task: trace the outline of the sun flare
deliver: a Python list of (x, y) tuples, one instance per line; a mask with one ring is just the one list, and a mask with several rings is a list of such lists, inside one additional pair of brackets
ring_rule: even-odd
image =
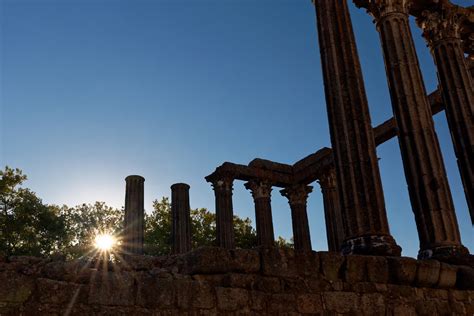
[(100, 234), (95, 237), (95, 247), (100, 250), (103, 251), (110, 251), (115, 246), (116, 242), (116, 240), (112, 235), (108, 234)]

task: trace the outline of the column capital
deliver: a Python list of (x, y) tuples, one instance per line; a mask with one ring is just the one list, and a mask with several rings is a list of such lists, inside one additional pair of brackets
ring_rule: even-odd
[(271, 196), (272, 186), (268, 181), (264, 181), (252, 180), (244, 184), (245, 188), (248, 190), (250, 190), (255, 201), (256, 200), (262, 198), (270, 198)]
[(423, 32), (423, 36), (426, 40), (429, 46), (433, 47), (437, 42), (448, 39), (461, 39), (461, 33), (462, 23), (466, 17), (462, 14), (458, 13), (454, 8), (440, 8), (436, 10), (424, 10), (421, 15), (417, 17), (416, 22)]
[(281, 195), (288, 198), (290, 206), (291, 205), (302, 204), (306, 205), (308, 196), (312, 191), (314, 187), (302, 184), (296, 184), (281, 190), (280, 191)]
[(353, 0), (357, 7), (364, 7), (370, 15), (374, 17), (376, 24), (381, 19), (385, 17), (390, 14), (399, 13), (408, 15), (408, 10), (412, 4), (412, 0)]
[(318, 182), (320, 185), (322, 190), (328, 189), (332, 189), (336, 188), (337, 183), (336, 180), (336, 172), (334, 166), (330, 168), (326, 169), (320, 177), (319, 176)]
[(233, 184), (234, 178), (225, 176), (220, 178), (212, 180), (212, 186), (215, 192), (228, 192), (232, 193), (233, 189)]

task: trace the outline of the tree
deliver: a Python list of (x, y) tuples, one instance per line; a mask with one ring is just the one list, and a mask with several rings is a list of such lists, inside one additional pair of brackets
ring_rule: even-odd
[(115, 236), (119, 239), (123, 229), (123, 225), (124, 211), (122, 210), (107, 206), (104, 202), (96, 202), (93, 204), (82, 204), (72, 208), (65, 206), (61, 207), (61, 213), (66, 219), (67, 226), (68, 246), (62, 251), (69, 257), (75, 258), (90, 253), (94, 250), (94, 239), (99, 234), (109, 234)]
[(20, 187), (27, 178), (20, 169), (13, 169), (6, 166), (4, 171), (0, 171), (0, 252), (7, 256), (16, 255), (28, 255), (41, 256), (48, 255), (63, 248), (67, 241), (66, 220), (58, 208), (46, 205), (37, 197), (35, 193), (28, 189)]

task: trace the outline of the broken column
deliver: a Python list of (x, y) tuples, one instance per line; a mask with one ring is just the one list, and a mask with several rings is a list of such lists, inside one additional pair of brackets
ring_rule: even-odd
[(171, 204), (172, 222), (172, 254), (178, 254), (185, 253), (191, 250), (192, 247), (191, 242), (191, 220), (190, 213), (189, 190), (190, 189), (189, 185), (182, 183), (178, 183), (171, 186), (172, 196)]
[(356, 4), (364, 6), (374, 18), (381, 40), (392, 103), (393, 112), (399, 128), (399, 141), (408, 189), (420, 239), (420, 249), (418, 257), (422, 259), (433, 257), (437, 258), (450, 257), (467, 254), (467, 249), (462, 245), (452, 198), (438, 141), (421, 73), (409, 24), (408, 7), (412, 1), (406, 0), (355, 0)]
[(313, 0), (316, 8), (319, 40), (331, 139), (334, 156), (336, 174), (339, 187), (339, 196), (341, 213), (344, 219), (344, 241), (340, 249), (345, 254), (400, 255), (401, 249), (390, 234), (386, 212), (374, 138), (362, 74), (349, 12), (346, 0)]
[(462, 46), (460, 30), (462, 26), (463, 15), (457, 12), (454, 6), (443, 5), (432, 9), (423, 11), (417, 22), (423, 31), (423, 36), (426, 40), (433, 56), (437, 69), (438, 77), (445, 106), (445, 110), (460, 173), (472, 221), (474, 225), (474, 82), (470, 74)]
[(291, 210), (292, 223), (293, 233), (294, 249), (298, 251), (311, 251), (312, 249), (309, 226), (307, 212), (307, 201), (308, 195), (312, 192), (312, 188), (313, 187), (301, 184), (297, 184), (280, 191), (283, 196), (287, 197)]
[(124, 223), (123, 249), (126, 254), (143, 254), (144, 234), (144, 183), (145, 179), (143, 177), (136, 175), (131, 175), (126, 178), (125, 212)]
[(257, 242), (258, 246), (274, 246), (274, 232), (272, 219), (271, 200), (271, 195), (272, 187), (269, 183), (262, 181), (250, 181), (245, 184), (246, 188), (251, 191), (254, 200), (255, 208), (255, 212), (257, 235)]
[(324, 171), (324, 173), (320, 176), (318, 181), (321, 187), (323, 198), (326, 227), (326, 231), (328, 244), (328, 250), (336, 252), (340, 251), (344, 236), (343, 231), (343, 221), (339, 202), (339, 198), (337, 190), (336, 175), (334, 167), (331, 167)]

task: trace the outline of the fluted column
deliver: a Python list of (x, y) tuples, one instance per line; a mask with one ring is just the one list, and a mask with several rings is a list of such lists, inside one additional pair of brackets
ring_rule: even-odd
[(383, 50), (393, 110), (399, 129), (399, 143), (412, 206), (415, 215), (420, 241), (419, 258), (437, 257), (441, 258), (466, 253), (466, 249), (462, 246), (451, 194), (431, 113), (413, 41), (408, 19), (408, 0), (369, 0), (368, 10), (374, 18), (379, 32)]
[(216, 223), (217, 243), (219, 247), (230, 249), (235, 248), (233, 221), (233, 204), (232, 202), (233, 178), (222, 178), (212, 182), (215, 194), (216, 212)]
[(442, 7), (432, 10), (425, 10), (417, 20), (418, 25), (422, 28), (424, 37), (430, 48), (436, 65), (448, 122), (467, 201), (473, 225), (474, 225), (474, 85), (465, 59), (461, 41), (460, 31), (463, 15), (459, 15), (454, 8), (446, 8)]
[(344, 219), (344, 241), (341, 249), (344, 254), (400, 255), (400, 248), (390, 234), (386, 212), (374, 138), (362, 74), (349, 12), (346, 0), (313, 0), (316, 8), (318, 33), (322, 64), (329, 125), (339, 191), (340, 208)]
[(342, 244), (344, 236), (343, 224), (343, 220), (340, 208), (339, 199), (337, 188), (335, 168), (330, 168), (322, 175), (321, 175), (318, 181), (321, 187), (323, 198), (326, 227), (328, 247), (329, 252), (330, 251), (338, 252)]
[[(474, 54), (472, 54), (468, 56), (466, 60), (468, 67), (469, 70), (471, 75), (471, 79), (474, 83)], [(474, 35), (473, 36), (474, 38)], [(474, 42), (474, 39), (473, 40)]]
[(257, 244), (260, 246), (274, 246), (274, 232), (272, 219), (271, 200), (271, 195), (272, 187), (270, 183), (259, 181), (250, 181), (245, 184), (246, 189), (250, 190), (252, 194), (254, 200), (255, 208), (255, 213), (257, 233)]
[(143, 254), (144, 232), (144, 183), (145, 179), (143, 177), (136, 175), (131, 175), (126, 178), (125, 212), (124, 221), (124, 229), (123, 248), (126, 254)]
[(312, 250), (309, 226), (307, 214), (307, 202), (308, 194), (312, 192), (312, 187), (305, 185), (294, 185), (280, 191), (282, 195), (288, 198), (289, 203), (291, 210), (293, 234), (294, 246), (295, 250), (300, 251), (310, 251)]
[(172, 216), (172, 253), (176, 254), (185, 253), (191, 250), (191, 220), (190, 213), (189, 190), (190, 189), (189, 185), (182, 183), (178, 183), (171, 186), (172, 196), (172, 202), (171, 206)]

